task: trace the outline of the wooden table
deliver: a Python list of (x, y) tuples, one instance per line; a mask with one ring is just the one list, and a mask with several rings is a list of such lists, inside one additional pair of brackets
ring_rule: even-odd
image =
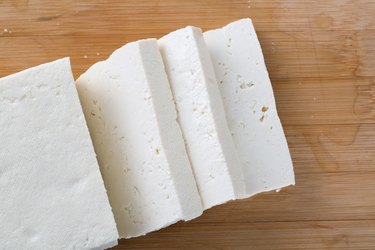
[(32, 66), (70, 55), (75, 78), (96, 61), (104, 59), (115, 49), (128, 42), (143, 38), (158, 37), (187, 25), (195, 25), (205, 30), (222, 26), (231, 21), (244, 17), (252, 17), (258, 33), (274, 88), (281, 119), (284, 125), (295, 167), (297, 185), (281, 191), (262, 194), (247, 200), (233, 202), (208, 210), (199, 219), (186, 223), (182, 222), (143, 237), (120, 241), (120, 245), (112, 249), (300, 249), (375, 249), (375, 75), (375, 13), (375, 1), (327, 0), (274, 0), (270, 1), (252, 0), (184, 0), (150, 1), (145, 0), (109, 1), (79, 1), (1, 0), (0, 5), (0, 76), (4, 76)]

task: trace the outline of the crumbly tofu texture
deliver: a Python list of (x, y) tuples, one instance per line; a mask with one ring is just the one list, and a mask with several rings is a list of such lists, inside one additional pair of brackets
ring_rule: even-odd
[(286, 186), (295, 184), (293, 167), (287, 143), (280, 120), (278, 116), (272, 86), (268, 74), (259, 42), (251, 20), (246, 18), (226, 25), (224, 28), (205, 32), (204, 37), (212, 59), (221, 94), (223, 99), (228, 123), (242, 162), (245, 178), (247, 195), (251, 196), (261, 192), (279, 189)]
[(118, 233), (89, 134), (76, 90), (68, 57), (56, 61), (38, 66), (0, 79), (0, 191), (1, 195), (0, 210), (0, 249), (104, 249), (117, 245)]
[(173, 32), (161, 38), (158, 42), (178, 111), (178, 120), (181, 126), (187, 149), (203, 203), (205, 209), (218, 205), (237, 198), (242, 198), (245, 193), (245, 189), (242, 171), (232, 138), (229, 131), (224, 113), (223, 105), (208, 50), (205, 45), (202, 33), (199, 28), (189, 26)]
[(176, 112), (164, 67), (155, 39), (148, 39), (130, 43), (117, 50), (105, 61), (100, 62), (94, 65), (78, 79), (76, 83), (99, 161), (110, 200), (121, 237), (128, 238), (140, 236), (167, 226), (180, 220), (190, 220), (202, 214), (202, 205), (185, 148), (182, 135), (176, 119)]

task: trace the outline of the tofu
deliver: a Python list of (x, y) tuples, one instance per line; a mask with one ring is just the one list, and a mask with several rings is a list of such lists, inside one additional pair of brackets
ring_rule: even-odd
[(247, 195), (251, 196), (261, 192), (275, 190), (295, 184), (293, 167), (287, 143), (280, 120), (277, 113), (274, 95), (258, 39), (250, 19), (243, 19), (229, 24), (221, 29), (204, 32), (205, 41), (210, 52), (223, 101), (227, 119), (237, 149), (242, 163), (245, 178)]
[(130, 43), (115, 51), (106, 61), (98, 62), (80, 76), (76, 83), (94, 145), (110, 200), (121, 237), (126, 238), (136, 237), (167, 226), (181, 220), (190, 220), (202, 214), (202, 205), (184, 144), (181, 130), (176, 120), (176, 110), (161, 56), (158, 48), (156, 39), (148, 39)]
[(117, 245), (118, 234), (89, 133), (75, 87), (68, 57), (56, 61), (38, 66), (0, 79), (0, 198), (0, 249), (104, 249)]
[(245, 187), (241, 164), (234, 145), (226, 120), (222, 101), (211, 60), (200, 29), (190, 26), (171, 33), (159, 39), (158, 43), (165, 65), (166, 70), (175, 100), (178, 113), (178, 120), (182, 130), (186, 146), (203, 204), (205, 209), (245, 196)]

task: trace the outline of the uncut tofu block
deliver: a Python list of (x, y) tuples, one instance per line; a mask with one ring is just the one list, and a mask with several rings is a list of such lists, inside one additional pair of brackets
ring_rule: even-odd
[(121, 237), (128, 238), (139, 236), (159, 229), (181, 220), (190, 220), (202, 214), (202, 207), (199, 195), (185, 148), (182, 135), (176, 119), (176, 112), (161, 56), (155, 39), (148, 39), (130, 43), (115, 51), (106, 61), (98, 62), (79, 78), (76, 83), (99, 161), (119, 231)]
[(223, 99), (228, 123), (242, 162), (245, 178), (247, 195), (251, 196), (261, 192), (279, 189), (286, 186), (295, 184), (293, 167), (286, 140), (280, 120), (277, 113), (272, 87), (265, 64), (261, 48), (252, 23), (250, 19), (243, 19), (226, 25), (224, 28), (205, 32), (204, 37), (211, 56)]
[(190, 26), (171, 33), (161, 38), (158, 42), (178, 111), (178, 120), (181, 126), (190, 159), (203, 203), (205, 209), (218, 205), (237, 198), (242, 198), (245, 193), (244, 181), (239, 159), (226, 121), (223, 105), (208, 50), (205, 45), (202, 33), (200, 29)]
[(38, 66), (0, 79), (0, 198), (0, 249), (103, 249), (117, 245), (118, 233), (89, 134), (76, 90), (68, 57), (56, 61)]

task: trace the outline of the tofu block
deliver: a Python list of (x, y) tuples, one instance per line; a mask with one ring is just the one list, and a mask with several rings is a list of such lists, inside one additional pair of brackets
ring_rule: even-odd
[(295, 184), (293, 167), (286, 140), (280, 120), (278, 116), (273, 92), (260, 45), (251, 20), (246, 18), (226, 25), (224, 28), (205, 32), (204, 37), (211, 56), (223, 101), (229, 126), (242, 163), (245, 178), (247, 195), (251, 196), (261, 192), (279, 189), (286, 186)]
[(38, 66), (0, 79), (0, 203), (0, 249), (104, 249), (117, 245), (118, 233), (101, 175), (72, 76), (69, 58), (66, 58)]
[(200, 29), (190, 26), (171, 33), (161, 38), (158, 42), (178, 111), (178, 118), (183, 134), (190, 159), (203, 203), (204, 209), (238, 198), (242, 198), (245, 194), (245, 188), (241, 165), (226, 120), (222, 101), (211, 60)]
[(202, 214), (202, 205), (185, 148), (181, 131), (176, 120), (175, 106), (156, 39), (149, 39), (130, 43), (115, 51), (106, 61), (98, 62), (80, 76), (76, 83), (94, 145), (110, 200), (121, 237), (126, 238), (136, 237), (167, 226), (180, 220), (190, 220)]

